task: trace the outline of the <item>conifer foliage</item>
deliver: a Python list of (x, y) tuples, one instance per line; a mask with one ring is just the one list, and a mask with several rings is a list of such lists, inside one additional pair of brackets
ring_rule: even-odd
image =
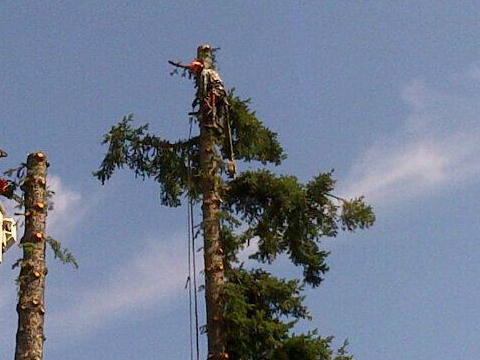
[[(223, 312), (227, 330), (228, 358), (236, 360), (346, 360), (354, 358), (346, 353), (345, 346), (335, 351), (331, 347), (332, 337), (322, 338), (315, 330), (304, 335), (296, 335), (292, 332), (296, 322), (301, 319), (310, 319), (302, 294), (306, 286), (318, 287), (328, 269), (326, 261), (329, 252), (321, 249), (321, 237), (336, 237), (339, 231), (351, 231), (370, 227), (375, 219), (372, 208), (364, 203), (362, 198), (348, 200), (340, 199), (333, 194), (335, 183), (332, 172), (321, 173), (304, 185), (293, 175), (280, 175), (265, 169), (266, 164), (279, 165), (286, 157), (275, 133), (268, 129), (250, 108), (249, 100), (241, 100), (232, 90), (228, 94), (228, 118), (230, 122), (233, 151), (237, 162), (258, 162), (260, 167), (257, 171), (245, 171), (232, 180), (223, 175), (218, 177), (221, 201), (219, 216), (221, 223), (221, 236), (224, 247), (225, 282), (223, 286)], [(99, 169), (94, 175), (104, 184), (117, 168), (129, 167), (140, 178), (151, 178), (159, 184), (162, 204), (173, 207), (180, 205), (186, 194), (196, 203), (202, 203), (201, 181), (203, 176), (199, 162), (199, 136), (175, 142), (171, 142), (148, 132), (148, 125), (134, 127), (132, 115), (125, 117), (106, 134), (103, 143), (109, 147)], [(286, 280), (267, 272), (262, 264), (272, 263), (282, 254), (288, 257), (293, 264), (303, 269), (303, 278)], [(214, 142), (219, 151), (218, 160), (222, 174), (226, 172), (230, 144), (224, 136), (219, 136)], [(258, 262), (258, 267), (246, 268), (237, 255), (254, 240), (259, 248), (250, 257)]]

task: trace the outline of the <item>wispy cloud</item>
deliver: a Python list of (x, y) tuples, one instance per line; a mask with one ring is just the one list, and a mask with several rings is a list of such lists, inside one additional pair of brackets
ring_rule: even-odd
[[(82, 197), (79, 192), (72, 189), (68, 186), (66, 186), (60, 177), (56, 175), (48, 175), (48, 188), (54, 192), (52, 199), (54, 205), (53, 210), (49, 211), (47, 221), (47, 231), (50, 233), (61, 234), (63, 235), (72, 229), (84, 219), (95, 200), (87, 202)], [(14, 217), (19, 225), (23, 224), (22, 217), (13, 215), (19, 211), (15, 206), (17, 204), (11, 200), (3, 203), (9, 217)], [(23, 229), (19, 228), (18, 235), (23, 234)]]
[(49, 232), (60, 233), (64, 233), (70, 230), (84, 218), (87, 208), (82, 200), (82, 196), (78, 193), (65, 185), (59, 176), (53, 175), (49, 175), (48, 180), (49, 188), (55, 192), (52, 198), (54, 206), (53, 210), (49, 212), (47, 224)]
[[(112, 268), (106, 269), (102, 276), (97, 278), (98, 282), (91, 281), (87, 284), (77, 284), (75, 291), (65, 294), (61, 283), (62, 290), (56, 288), (54, 283), (49, 285), (49, 292), (62, 294), (69, 299), (67, 303), (61, 304), (50, 313), (48, 319), (48, 334), (53, 338), (60, 339), (66, 344), (69, 340), (64, 335), (73, 338), (95, 333), (105, 325), (120, 318), (127, 318), (134, 313), (154, 307), (161, 307), (178, 298), (184, 290), (184, 285), (187, 279), (187, 271), (185, 241), (178, 241), (166, 243), (152, 238), (142, 240), (143, 250), (134, 254), (130, 260)], [(84, 198), (80, 193), (65, 185), (61, 178), (55, 175), (50, 175), (48, 180), (50, 188), (56, 192), (53, 198), (54, 210), (49, 213), (48, 220), (49, 233), (64, 235), (82, 222), (95, 202)], [(8, 291), (2, 290), (0, 294), (0, 309), (4, 310), (7, 305), (15, 301), (15, 286), (8, 285)], [(8, 281), (2, 278), (2, 289), (6, 289)], [(201, 264), (201, 253), (197, 263)], [(198, 277), (201, 285), (202, 277)]]
[(108, 270), (107, 280), (103, 283), (76, 290), (74, 299), (69, 300), (69, 307), (64, 311), (53, 313), (49, 321), (49, 332), (56, 338), (63, 338), (62, 334), (68, 334), (75, 337), (94, 333), (104, 325), (116, 319), (128, 317), (130, 313), (148, 309), (154, 306), (160, 308), (179, 296), (184, 291), (184, 286), (187, 276), (186, 256), (184, 247), (175, 244), (184, 244), (183, 240), (168, 244), (151, 239), (143, 242), (148, 244), (142, 252), (137, 253), (131, 261), (125, 264), (120, 264), (115, 268)]
[(468, 83), (475, 79), (473, 66), (462, 81), (449, 82), (448, 91), (429, 86), (423, 81), (415, 80), (403, 89), (402, 98), (410, 110), (410, 114), (406, 117), (398, 130), (373, 141), (373, 145), (358, 159), (346, 181), (340, 185), (343, 196), (349, 197), (365, 195), (371, 203), (382, 204), (411, 199), (412, 196), (420, 196), (437, 192), (448, 187), (458, 186), (480, 174), (480, 92), (464, 91)]
[[(80, 194), (64, 184), (60, 177), (55, 175), (49, 175), (48, 179), (49, 187), (56, 192), (52, 199), (54, 202), (54, 210), (49, 212), (47, 223), (49, 233), (59, 234), (63, 235), (68, 231), (72, 230), (87, 214), (89, 207), (87, 203), (83, 202)], [(0, 278), (0, 310), (2, 313), (2, 325), (0, 333), (1, 337), (0, 344), (1, 349), (5, 339), (11, 339), (14, 335), (16, 328), (16, 313), (14, 312), (16, 301), (16, 287), (13, 279), (18, 275), (18, 270), (14, 271), (10, 269), (11, 264), (18, 258), (21, 257), (21, 251), (18, 247), (14, 246), (4, 256), (4, 262), (1, 266), (2, 272)], [(20, 210), (15, 209), (13, 200), (4, 202), (8, 215), (15, 217), (19, 227), (18, 232), (18, 241), (23, 234), (22, 217), (12, 215)]]

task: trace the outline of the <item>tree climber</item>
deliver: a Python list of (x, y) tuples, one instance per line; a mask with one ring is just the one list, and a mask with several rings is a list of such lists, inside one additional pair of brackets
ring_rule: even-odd
[(192, 104), (192, 107), (200, 106), (200, 112), (207, 115), (204, 120), (204, 127), (217, 131), (222, 135), (226, 136), (229, 144), (229, 160), (226, 171), (230, 177), (234, 177), (236, 173), (236, 166), (234, 160), (234, 156), (232, 139), (230, 125), (228, 117), (228, 109), (229, 105), (227, 93), (223, 81), (218, 73), (214, 68), (214, 62), (211, 56), (212, 50), (210, 45), (200, 45), (197, 50), (197, 59), (193, 60), (188, 66), (177, 62), (168, 61), (174, 66), (189, 70), (195, 77), (197, 91), (195, 99)]

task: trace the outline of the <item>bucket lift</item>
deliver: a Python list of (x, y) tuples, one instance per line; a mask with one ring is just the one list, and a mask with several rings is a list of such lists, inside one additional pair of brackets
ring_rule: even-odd
[[(15, 220), (12, 218), (7, 218), (6, 210), (0, 202), (0, 245), (1, 249), (0, 254), (0, 264), (2, 263), (3, 257), (3, 253), (7, 251), (17, 240), (17, 228)], [(11, 197), (13, 193), (14, 187), (12, 187), (8, 180), (0, 178), (0, 194), (9, 198)], [(0, 148), (0, 158), (6, 157), (8, 154)]]
[(15, 220), (12, 218), (6, 218), (6, 212), (2, 204), (0, 204), (0, 217), (1, 231), (0, 236), (1, 240), (0, 263), (1, 265), (2, 261), (3, 253), (7, 251), (17, 240), (17, 228)]

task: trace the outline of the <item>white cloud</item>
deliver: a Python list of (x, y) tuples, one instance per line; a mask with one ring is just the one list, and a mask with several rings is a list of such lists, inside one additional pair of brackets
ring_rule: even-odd
[[(67, 230), (71, 230), (77, 223), (83, 219), (89, 207), (85, 204), (81, 202), (81, 198), (80, 194), (72, 190), (63, 184), (62, 180), (57, 175), (49, 175), (48, 180), (49, 187), (56, 192), (53, 197), (54, 205), (54, 210), (49, 212), (47, 222), (49, 233), (51, 232), (64, 234)], [(2, 319), (3, 323), (2, 332), (2, 338), (14, 336), (16, 329), (16, 313), (14, 312), (16, 301), (16, 288), (14, 279), (17, 275), (19, 270), (11, 271), (11, 265), (16, 259), (22, 256), (20, 248), (13, 246), (4, 256), (4, 261), (0, 266), (1, 273), (0, 280), (0, 310), (3, 315)], [(20, 212), (20, 210), (14, 208), (15, 204), (13, 201), (4, 201), (8, 216), (12, 216), (16, 212)], [(18, 232), (18, 241), (23, 234), (23, 227), (20, 226), (23, 222), (23, 218), (19, 216), (14, 216), (19, 226)], [(3, 343), (0, 340), (0, 349)]]
[[(88, 204), (83, 201), (82, 196), (77, 192), (66, 186), (58, 175), (48, 175), (48, 187), (55, 192), (51, 200), (55, 203), (53, 210), (49, 211), (47, 221), (47, 231), (56, 235), (64, 235), (73, 229), (79, 223), (84, 219), (91, 207), (94, 201)], [(13, 215), (22, 211), (14, 207), (17, 204), (13, 201), (4, 201), (2, 203), (6, 210), (8, 217), (14, 217), (17, 223), (18, 227), (17, 231), (19, 239), (23, 234), (23, 216)]]
[(249, 259), (249, 256), (255, 253), (259, 250), (258, 237), (254, 237), (256, 238), (251, 239), (249, 244), (245, 246), (242, 250), (240, 250), (238, 254), (238, 258), (239, 262), (242, 262), (248, 264), (256, 263)]
[(107, 282), (76, 290), (74, 298), (69, 300), (70, 307), (64, 311), (53, 313), (49, 320), (49, 333), (57, 339), (68, 333), (72, 337), (94, 333), (102, 326), (115, 319), (128, 317), (130, 313), (149, 309), (153, 307), (161, 308), (185, 291), (184, 287), (187, 277), (187, 271), (186, 256), (183, 241), (175, 241), (174, 245), (157, 240), (155, 243), (152, 239), (143, 243), (149, 243), (144, 251), (137, 253), (131, 261), (125, 264), (120, 264), (115, 268), (108, 270)]
[(451, 186), (460, 186), (462, 182), (473, 179), (480, 173), (480, 104), (480, 93), (465, 93), (461, 83), (450, 84), (449, 91), (442, 91), (428, 86), (425, 82), (416, 80), (403, 89), (402, 98), (411, 110), (399, 130), (380, 139), (374, 140), (373, 145), (356, 161), (347, 180), (340, 186), (343, 197), (365, 195), (369, 202), (379, 204), (411, 199), (410, 197), (431, 194)]
[(52, 198), (54, 205), (53, 210), (49, 212), (48, 217), (47, 224), (49, 232), (62, 233), (70, 230), (84, 218), (86, 212), (86, 208), (82, 202), (82, 198), (80, 194), (64, 185), (59, 176), (49, 174), (48, 181), (49, 188), (55, 192)]
[[(119, 318), (126, 318), (140, 311), (162, 306), (175, 299), (183, 292), (187, 276), (185, 241), (178, 241), (166, 243), (161, 239), (147, 239), (142, 241), (143, 250), (133, 254), (131, 259), (125, 263), (120, 263), (113, 268), (105, 269), (105, 273), (93, 280), (89, 279), (88, 284), (82, 285), (77, 283), (74, 290), (66, 293), (63, 284), (49, 283), (47, 292), (60, 295), (56, 300), (57, 305), (49, 314), (47, 322), (47, 332), (49, 337), (68, 343), (69, 339), (96, 333), (103, 326)], [(53, 198), (54, 210), (49, 213), (47, 221), (50, 233), (62, 233), (70, 231), (82, 221), (96, 200), (86, 202), (79, 193), (66, 186), (58, 176), (49, 175), (48, 182), (51, 189), (56, 192)], [(15, 287), (11, 280), (8, 291), (0, 291), (0, 309), (5, 310), (7, 305), (15, 302)], [(2, 289), (7, 289), (8, 282), (1, 278)], [(202, 264), (201, 259), (202, 254), (198, 253), (197, 264)], [(198, 275), (198, 286), (202, 283), (203, 277)], [(66, 299), (63, 303), (61, 298)]]

